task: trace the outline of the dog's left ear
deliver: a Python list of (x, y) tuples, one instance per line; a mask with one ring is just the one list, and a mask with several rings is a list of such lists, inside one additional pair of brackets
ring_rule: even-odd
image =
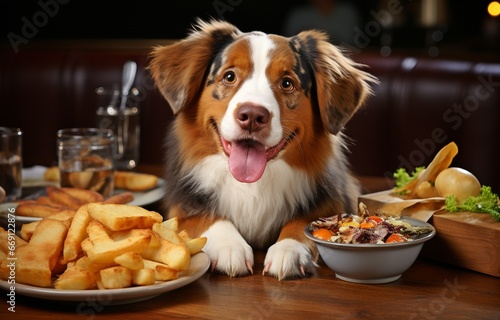
[(199, 19), (196, 27), (188, 37), (171, 45), (163, 46), (155, 48), (151, 54), (151, 62), (149, 68), (156, 85), (169, 104), (175, 114), (190, 103), (199, 91), (205, 76), (206, 71), (215, 54), (219, 52), (226, 45), (234, 40), (241, 32), (234, 26), (228, 23), (220, 21), (205, 22)]
[(378, 83), (377, 79), (373, 76), (361, 70), (361, 66), (345, 56), (339, 49), (329, 42), (326, 34), (318, 31), (304, 31), (297, 35), (295, 39), (300, 45), (299, 51), (307, 57), (311, 65), (315, 79), (317, 99), (318, 104), (322, 121), (326, 129), (333, 134), (337, 134), (344, 126), (356, 111), (364, 102), (367, 97), (372, 94), (370, 83)]

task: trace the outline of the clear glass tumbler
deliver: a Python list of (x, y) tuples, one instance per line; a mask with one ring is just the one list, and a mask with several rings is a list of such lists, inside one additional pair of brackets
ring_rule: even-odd
[(115, 140), (113, 132), (109, 129), (87, 128), (68, 128), (59, 130), (57, 134), (58, 162), (60, 173), (60, 183), (61, 187), (71, 187), (92, 190), (99, 192), (106, 198), (112, 195), (114, 187), (115, 153)]
[(5, 197), (4, 201), (12, 201), (20, 198), (22, 193), (22, 132), (20, 128), (4, 127), (0, 127), (0, 186), (5, 190)]
[(109, 129), (113, 131), (115, 136), (116, 150), (116, 165), (118, 170), (129, 170), (133, 169), (137, 166), (139, 159), (140, 135), (140, 115), (137, 101), (138, 94), (138, 90), (133, 88), (130, 93), (124, 109), (120, 109), (120, 102), (121, 96), (118, 87), (112, 88), (106, 88), (100, 87), (95, 90), (98, 97), (96, 114), (97, 118), (97, 127), (103, 129)]

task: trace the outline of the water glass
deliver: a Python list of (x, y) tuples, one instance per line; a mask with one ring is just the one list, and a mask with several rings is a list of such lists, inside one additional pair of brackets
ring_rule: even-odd
[(118, 87), (110, 88), (100, 87), (96, 89), (97, 99), (97, 127), (103, 129), (108, 129), (112, 130), (115, 136), (116, 149), (116, 165), (118, 170), (129, 170), (133, 169), (137, 166), (139, 158), (140, 136), (139, 110), (137, 101), (138, 95), (138, 90), (133, 87), (126, 101), (125, 108), (120, 108), (121, 95)]
[(87, 128), (69, 128), (58, 130), (57, 135), (58, 162), (60, 173), (60, 183), (61, 187), (70, 187), (79, 188), (97, 191), (105, 197), (109, 197), (113, 192), (114, 187), (115, 151), (115, 138), (113, 133), (110, 129)]
[(12, 201), (20, 198), (22, 191), (22, 132), (19, 128), (5, 127), (0, 127), (0, 186), (5, 190), (5, 197), (4, 201)]

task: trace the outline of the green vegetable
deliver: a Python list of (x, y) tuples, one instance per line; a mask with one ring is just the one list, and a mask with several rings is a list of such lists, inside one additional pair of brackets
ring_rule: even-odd
[[(409, 174), (406, 170), (405, 168), (401, 168), (397, 169), (393, 176), (395, 180), (395, 188), (396, 190), (404, 186), (418, 177), (419, 173), (425, 169), (425, 165), (420, 167), (416, 167), (414, 171)], [(408, 191), (404, 191), (399, 194), (404, 194)]]
[(451, 212), (462, 212), (466, 211), (480, 213), (489, 213), (495, 220), (500, 222), (500, 212), (499, 199), (498, 195), (492, 192), (490, 187), (486, 186), (482, 186), (479, 196), (470, 196), (465, 199), (463, 203), (459, 203), (454, 195), (448, 196), (445, 200), (446, 211)]

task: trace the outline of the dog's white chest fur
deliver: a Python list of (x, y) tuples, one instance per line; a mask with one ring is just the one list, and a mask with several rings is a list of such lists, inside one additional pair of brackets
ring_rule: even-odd
[(254, 183), (241, 183), (234, 179), (228, 170), (227, 157), (221, 153), (206, 158), (192, 170), (192, 176), (201, 192), (217, 195), (216, 202), (213, 206), (219, 215), (231, 221), (250, 245), (261, 247), (278, 236), (279, 231), (285, 222), (289, 220), (292, 214), (292, 210), (300, 204), (305, 205), (312, 192), (310, 187), (311, 183), (307, 175), (291, 168), (285, 161), (277, 159), (269, 163), (264, 174), (260, 180)]

